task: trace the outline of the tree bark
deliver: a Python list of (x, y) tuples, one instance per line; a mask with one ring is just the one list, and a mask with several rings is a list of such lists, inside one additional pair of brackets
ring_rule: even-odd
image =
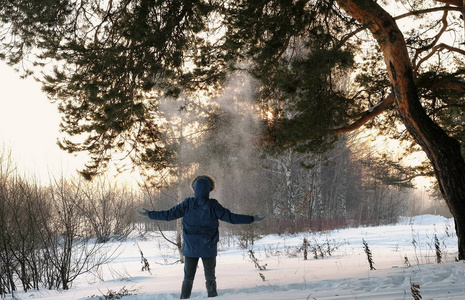
[(374, 1), (360, 0), (337, 0), (337, 2), (347, 13), (369, 29), (377, 41), (383, 53), (395, 99), (396, 108), (404, 125), (415, 140), (422, 148), (433, 166), (440, 189), (449, 208), (455, 220), (456, 230), (458, 241), (458, 259), (465, 259), (465, 162), (461, 154), (459, 142), (448, 136), (446, 132), (429, 118), (420, 103), (415, 84), (412, 66), (403, 35), (392, 16), (388, 13)]

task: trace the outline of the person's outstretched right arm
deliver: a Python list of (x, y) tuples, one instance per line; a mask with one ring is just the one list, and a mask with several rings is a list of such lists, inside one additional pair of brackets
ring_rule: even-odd
[(183, 217), (186, 211), (188, 204), (186, 200), (181, 203), (175, 206), (168, 210), (160, 211), (150, 211), (144, 208), (143, 209), (142, 211), (138, 210), (137, 211), (140, 215), (144, 216), (148, 216), (150, 219), (159, 220), (169, 221), (177, 219)]

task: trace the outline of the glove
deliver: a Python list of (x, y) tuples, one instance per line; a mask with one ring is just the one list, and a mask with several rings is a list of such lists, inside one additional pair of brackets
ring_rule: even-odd
[(254, 222), (256, 222), (261, 221), (265, 219), (265, 217), (261, 217), (257, 214), (253, 216), (254, 220)]
[(141, 215), (142, 216), (147, 216), (149, 215), (149, 211), (147, 209), (143, 208), (143, 211), (137, 210), (137, 213)]

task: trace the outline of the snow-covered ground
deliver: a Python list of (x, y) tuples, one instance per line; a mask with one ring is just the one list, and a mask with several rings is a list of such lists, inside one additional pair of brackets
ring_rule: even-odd
[[(457, 244), (453, 221), (439, 216), (424, 215), (418, 217), (402, 219), (398, 224), (388, 226), (353, 228), (321, 233), (304, 233), (293, 235), (273, 235), (264, 237), (247, 250), (227, 245), (227, 241), (223, 239), (217, 259), (218, 299), (252, 300), (266, 299), (413, 299), (411, 288), (415, 284), (423, 299), (465, 299), (465, 265), (463, 261), (456, 262)], [(144, 239), (133, 239), (123, 243), (119, 249), (120, 256), (96, 272), (79, 277), (68, 291), (51, 291), (45, 290), (15, 294), (19, 299), (102, 299), (112, 291), (116, 294), (128, 294), (122, 299), (179, 299), (184, 266), (172, 263), (176, 260), (176, 251), (160, 238), (154, 236)], [(200, 262), (191, 299), (206, 299), (202, 266)], [(299, 250), (305, 237), (312, 247), (319, 246), (325, 257), (316, 259), (311, 251), (307, 260), (303, 260), (303, 252)], [(142, 271), (140, 248), (150, 264), (151, 272)], [(371, 252), (375, 270), (371, 270), (364, 247), (363, 239)], [(260, 266), (267, 265), (265, 270), (256, 269), (248, 250), (253, 250)], [(440, 244), (441, 264), (436, 263), (435, 235)], [(333, 251), (330, 256), (327, 252), (328, 244)]]

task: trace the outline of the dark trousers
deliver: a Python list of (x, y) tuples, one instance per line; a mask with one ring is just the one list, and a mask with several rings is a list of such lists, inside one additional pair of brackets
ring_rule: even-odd
[[(185, 257), (184, 272), (184, 278), (182, 286), (181, 295), (180, 299), (189, 299), (191, 294), (192, 287), (198, 264), (199, 258)], [(207, 292), (209, 297), (217, 297), (216, 281), (215, 273), (216, 263), (216, 256), (211, 258), (202, 258), (206, 283)]]

